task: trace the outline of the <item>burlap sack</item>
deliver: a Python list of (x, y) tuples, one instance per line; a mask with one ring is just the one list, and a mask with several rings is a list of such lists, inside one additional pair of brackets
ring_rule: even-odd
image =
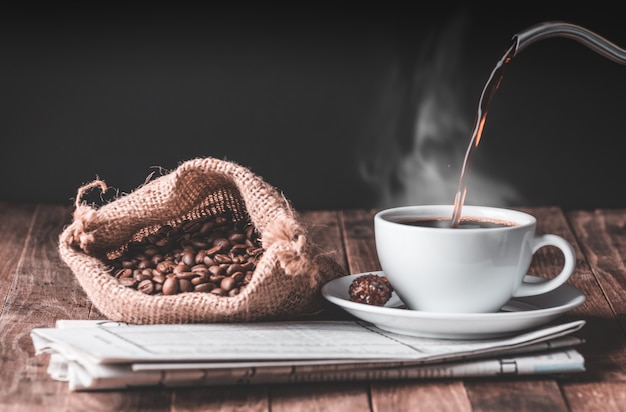
[[(248, 169), (234, 163), (212, 158), (202, 158), (185, 162), (172, 172), (154, 179), (130, 193), (98, 208), (91, 207), (80, 202), (84, 191), (98, 185), (104, 186), (103, 182), (95, 181), (79, 190), (72, 222), (61, 234), (59, 240), (60, 256), (69, 267), (94, 305), (111, 320), (140, 324), (218, 322), (241, 322), (292, 319), (318, 311), (323, 305), (319, 290), (324, 283), (345, 274), (344, 270), (311, 241), (307, 228), (282, 194)], [(231, 297), (216, 296), (210, 293), (191, 292), (174, 295), (148, 295), (120, 284), (113, 275), (106, 258), (111, 253), (122, 249), (130, 242), (155, 232), (164, 224), (175, 226), (192, 219), (231, 211), (235, 219), (248, 219), (259, 231), (264, 252), (247, 287), (238, 295)]]

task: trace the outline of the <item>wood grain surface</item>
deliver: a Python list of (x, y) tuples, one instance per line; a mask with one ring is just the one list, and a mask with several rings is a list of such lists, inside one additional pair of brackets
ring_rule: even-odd
[[(587, 371), (577, 374), (531, 377), (383, 381), (166, 389), (150, 388), (95, 392), (70, 392), (65, 383), (52, 380), (47, 373), (48, 355), (35, 354), (29, 331), (35, 327), (52, 327), (57, 319), (103, 319), (102, 315), (93, 307), (71, 272), (60, 259), (57, 250), (59, 233), (71, 221), (71, 209), (65, 206), (37, 204), (0, 203), (0, 313), (0, 411), (58, 411), (350, 411), (621, 411), (626, 410), (626, 271), (624, 265), (626, 254), (626, 210), (571, 211), (566, 214), (557, 207), (520, 208), (538, 217), (538, 233), (553, 233), (563, 236), (574, 245), (577, 255), (577, 268), (569, 282), (585, 293), (587, 299), (581, 306), (564, 315), (559, 321), (585, 319), (588, 323), (578, 334), (587, 341), (578, 349), (585, 357)], [(374, 239), (373, 218), (375, 210), (310, 211), (302, 214), (314, 241), (350, 274), (380, 270)], [(533, 258), (530, 274), (537, 276), (550, 276), (558, 271), (563, 260), (557, 248), (543, 248)], [(330, 305), (321, 318), (350, 318), (346, 313)]]

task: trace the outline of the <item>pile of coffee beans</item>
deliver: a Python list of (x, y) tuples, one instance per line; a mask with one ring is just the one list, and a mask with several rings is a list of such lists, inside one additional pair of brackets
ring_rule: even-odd
[(149, 295), (173, 295), (185, 292), (199, 292), (210, 293), (220, 296), (234, 296), (241, 292), (250, 281), (258, 261), (264, 252), (258, 233), (252, 224), (245, 221), (235, 222), (229, 212), (218, 215), (186, 222), (176, 227), (164, 225), (156, 233), (149, 235), (138, 241), (129, 243), (127, 251), (121, 256), (112, 261), (113, 273), (121, 284)]

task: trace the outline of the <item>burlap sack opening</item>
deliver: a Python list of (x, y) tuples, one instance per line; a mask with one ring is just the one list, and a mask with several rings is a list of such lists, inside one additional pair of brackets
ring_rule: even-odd
[[(111, 320), (140, 324), (218, 322), (242, 322), (296, 319), (319, 311), (324, 305), (318, 289), (325, 283), (346, 273), (331, 257), (322, 253), (311, 240), (307, 229), (286, 198), (273, 187), (246, 168), (231, 162), (212, 158), (203, 158), (186, 161), (170, 173), (155, 179), (131, 192), (97, 208), (81, 203), (82, 192), (95, 186), (105, 187), (104, 182), (96, 181), (79, 189), (72, 223), (60, 234), (59, 247), (61, 259), (67, 264), (94, 305)], [(174, 295), (148, 295), (120, 284), (112, 274), (108, 259), (124, 251), (128, 243), (155, 232), (163, 225), (177, 226), (183, 222), (203, 217), (217, 215), (224, 212), (231, 212), (234, 220), (249, 220), (260, 233), (264, 252), (246, 289), (234, 297), (217, 296), (210, 293), (191, 292)]]

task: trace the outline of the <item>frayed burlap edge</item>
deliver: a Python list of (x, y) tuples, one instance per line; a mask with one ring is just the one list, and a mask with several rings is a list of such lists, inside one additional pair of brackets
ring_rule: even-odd
[[(140, 324), (216, 322), (244, 322), (264, 320), (294, 319), (319, 311), (323, 304), (319, 290), (324, 283), (345, 274), (344, 270), (309, 239), (307, 230), (284, 196), (246, 168), (233, 163), (212, 158), (188, 160), (171, 173), (160, 177), (98, 209), (80, 203), (82, 192), (92, 187), (106, 187), (102, 181), (93, 182), (79, 190), (72, 222), (59, 236), (59, 252), (96, 308), (111, 320)], [(232, 297), (222, 297), (207, 293), (185, 293), (171, 296), (147, 295), (122, 285), (112, 276), (110, 267), (105, 263), (107, 253), (122, 247), (140, 233), (168, 222), (180, 221), (197, 217), (207, 211), (217, 213), (229, 208), (246, 210), (233, 210), (237, 214), (246, 214), (261, 234), (264, 253), (245, 292)], [(194, 190), (180, 194), (181, 187), (189, 183)]]

